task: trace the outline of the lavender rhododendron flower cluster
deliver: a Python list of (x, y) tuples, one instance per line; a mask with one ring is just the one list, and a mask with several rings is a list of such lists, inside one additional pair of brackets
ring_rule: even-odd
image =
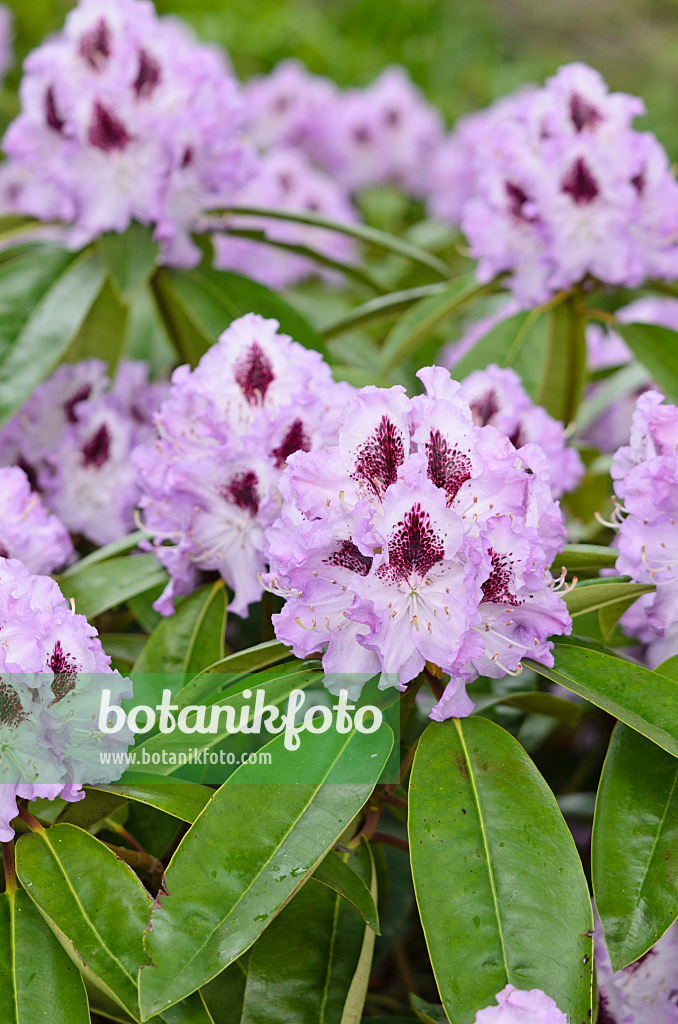
[(364, 388), (342, 412), (338, 445), (293, 455), (279, 483), (285, 501), (281, 517), (269, 530), (266, 538), (271, 570), (263, 582), (287, 599), (282, 613), (274, 618), (276, 635), (301, 657), (321, 649), (329, 688), (349, 685), (355, 696), (363, 682), (381, 673), (381, 685), (406, 685), (429, 663), (451, 676), (444, 695), (432, 712), (436, 719), (468, 715), (473, 707), (464, 685), (480, 674), (496, 678), (520, 670), (522, 656), (552, 665), (550, 635), (569, 632), (571, 624), (565, 604), (554, 590), (549, 567), (563, 540), (562, 516), (550, 492), (548, 460), (536, 445), (524, 444), (519, 450), (492, 425), (477, 426), (460, 387), (443, 368), (432, 367), (418, 372), (427, 393), (410, 401), (402, 388)]
[(509, 984), (496, 996), (497, 1004), (478, 1011), (474, 1024), (568, 1024), (566, 1015), (558, 1007), (555, 1001), (539, 989), (520, 990)]
[(427, 185), (427, 168), (443, 137), (442, 117), (411, 81), (405, 69), (395, 66), (388, 68), (365, 89), (340, 90), (326, 79), (312, 75), (298, 62), (284, 61), (269, 76), (254, 80), (246, 86), (247, 111), (253, 137), (265, 149), (279, 144), (300, 147), (315, 162), (334, 175), (351, 192), (376, 184), (392, 183), (415, 195), (423, 195)]
[[(333, 178), (312, 166), (301, 150), (279, 147), (262, 156), (257, 174), (239, 195), (238, 206), (266, 207), (294, 212), (310, 212), (335, 221), (350, 223), (357, 221), (358, 217), (345, 189)], [(267, 245), (223, 233), (214, 236), (215, 266), (240, 272), (276, 289), (286, 288), (318, 272), (318, 263), (306, 257)], [(263, 230), (270, 239), (290, 245), (305, 246), (341, 263), (354, 262), (356, 258), (356, 244), (344, 234), (290, 222), (242, 216), (234, 220), (234, 227)], [(329, 271), (323, 274), (332, 283), (337, 275)]]
[(622, 624), (628, 632), (647, 644), (647, 659), (652, 668), (678, 653), (678, 407), (663, 403), (663, 398), (657, 391), (647, 391), (638, 399), (632, 424), (629, 444), (619, 449), (613, 459), (612, 474), (616, 494), (620, 502), (619, 515), (623, 517), (619, 527), (617, 569), (635, 581), (656, 585), (656, 592), (642, 597), (622, 616)]
[(162, 243), (165, 261), (188, 266), (199, 260), (200, 252), (189, 237), (197, 216), (206, 206), (229, 203), (253, 170), (254, 157), (242, 137), (241, 102), (237, 83), (218, 50), (195, 42), (181, 22), (158, 18), (153, 5), (145, 0), (83, 0), (67, 17), (63, 31), (40, 45), (26, 60), (21, 88), (21, 113), (6, 132), (3, 145), (10, 162), (3, 168), (1, 188), (5, 210), (70, 223), (69, 240), (77, 248), (104, 231), (124, 232), (132, 220), (155, 225), (156, 238)]
[(599, 74), (583, 64), (566, 65), (539, 90), (525, 91), (475, 122), (462, 124), (461, 150), (468, 155), (471, 171), (462, 191), (468, 197), (460, 209), (446, 209), (445, 193), (453, 190), (459, 166), (452, 160), (449, 179), (437, 168), (431, 210), (459, 217), (474, 257), (478, 259), (478, 276), (485, 282), (501, 272), (510, 272), (509, 286), (520, 301), (530, 305), (544, 301), (552, 292), (575, 285), (589, 276), (614, 285), (638, 286), (649, 277), (674, 278), (678, 273), (678, 189), (665, 152), (652, 134), (635, 131), (631, 122), (645, 110), (640, 99), (609, 91)]
[(155, 607), (163, 614), (172, 614), (174, 597), (194, 590), (200, 569), (218, 570), (234, 592), (231, 609), (239, 615), (247, 614), (248, 605), (262, 597), (257, 575), (266, 568), (262, 534), (280, 513), (279, 478), (288, 458), (296, 451), (309, 451), (335, 440), (339, 413), (353, 389), (333, 381), (329, 367), (317, 352), (309, 350), (278, 331), (279, 323), (251, 313), (233, 322), (193, 371), (186, 365), (174, 371), (170, 394), (156, 417), (158, 437), (154, 443), (141, 446), (134, 455), (143, 494), (140, 504), (147, 529), (154, 537), (154, 551), (173, 577)]
[(126, 727), (117, 733), (103, 735), (98, 729), (101, 690), (105, 684), (115, 701), (132, 695), (130, 682), (111, 670), (95, 629), (84, 616), (75, 613), (52, 578), (31, 574), (20, 561), (0, 558), (0, 630), (3, 638), (0, 648), (0, 840), (7, 842), (14, 835), (9, 822), (17, 815), (17, 799), (62, 798), (70, 802), (84, 798), (80, 788), (83, 783), (109, 783), (122, 774), (120, 766), (102, 764), (100, 751), (125, 751), (132, 741), (132, 734)]
[(17, 466), (0, 467), (0, 557), (16, 559), (22, 562), (30, 572), (41, 574), (53, 572), (66, 566), (74, 554), (72, 543), (67, 529), (57, 517), (47, 511), (39, 495), (32, 490), (26, 472)]
[(109, 379), (106, 365), (102, 360), (90, 359), (74, 364), (64, 364), (39, 386), (25, 405), (0, 432), (0, 463), (19, 466), (25, 471), (37, 491), (70, 531), (100, 545), (119, 539), (133, 528), (135, 507), (140, 496), (130, 455), (135, 447), (152, 436), (152, 416), (165, 393), (165, 384), (149, 384), (147, 363), (127, 362), (121, 364), (113, 381)]

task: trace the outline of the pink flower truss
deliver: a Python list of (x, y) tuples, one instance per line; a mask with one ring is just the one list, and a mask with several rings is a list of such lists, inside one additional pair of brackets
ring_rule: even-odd
[(477, 1012), (474, 1024), (567, 1024), (567, 1017), (557, 1006), (554, 1000), (538, 989), (526, 991), (517, 989), (512, 985), (507, 985), (496, 997), (498, 1005), (485, 1008)]
[(338, 415), (353, 389), (333, 381), (329, 367), (317, 352), (305, 348), (278, 331), (279, 323), (250, 313), (233, 322), (193, 371), (185, 365), (174, 372), (170, 394), (156, 418), (158, 437), (155, 443), (141, 446), (134, 455), (143, 494), (141, 505), (147, 530), (154, 536), (154, 550), (173, 578), (155, 607), (163, 614), (172, 614), (174, 597), (194, 589), (199, 569), (218, 570), (235, 593), (230, 609), (244, 616), (250, 604), (262, 597), (257, 575), (266, 568), (262, 534), (280, 513), (279, 478), (288, 458), (296, 451), (309, 451), (336, 439)]
[(563, 540), (562, 517), (550, 493), (546, 456), (533, 444), (518, 449), (492, 426), (477, 426), (458, 386), (441, 367), (419, 371), (427, 393), (410, 401), (402, 388), (365, 388), (343, 409), (338, 445), (292, 456), (279, 484), (284, 500), (282, 515), (266, 532), (266, 545), (271, 568), (263, 583), (287, 599), (282, 613), (274, 618), (276, 635), (302, 657), (322, 649), (327, 686), (358, 693), (366, 680), (381, 673), (381, 686), (408, 684), (430, 662), (451, 676), (443, 697), (433, 710), (434, 719), (467, 715), (473, 708), (464, 686), (479, 674), (497, 677), (520, 670), (524, 655), (552, 665), (550, 635), (569, 632), (570, 620), (563, 600), (553, 589), (549, 567)]

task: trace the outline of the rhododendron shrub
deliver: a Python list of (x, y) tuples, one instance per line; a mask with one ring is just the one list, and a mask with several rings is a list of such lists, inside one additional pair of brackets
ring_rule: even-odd
[[(82, 0), (7, 79), (21, 84), (8, 101), (0, 179), (0, 533), (0, 1019), (19, 1024), (155, 1021), (171, 1024), (401, 1024), (408, 1020), (467, 1024), (678, 1024), (678, 827), (678, 185), (661, 140), (639, 126), (643, 101), (610, 89), (595, 69), (575, 62), (448, 125), (408, 69), (385, 64), (366, 80), (342, 46), (343, 86), (289, 58), (244, 81), (235, 72), (266, 52), (226, 54), (144, 0)], [(9, 21), (0, 7), (0, 76), (10, 63)], [(238, 29), (209, 14), (211, 38), (241, 39)], [(318, 13), (307, 10), (307, 30), (320, 40)], [(402, 53), (429, 52), (419, 36)]]

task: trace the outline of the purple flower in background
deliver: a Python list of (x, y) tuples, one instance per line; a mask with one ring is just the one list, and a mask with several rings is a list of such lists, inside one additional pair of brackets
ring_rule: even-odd
[(477, 1012), (474, 1024), (567, 1024), (567, 1017), (558, 1007), (554, 1000), (539, 989), (519, 990), (509, 983), (496, 997), (498, 1005), (488, 1007)]
[[(263, 156), (258, 174), (239, 195), (237, 205), (267, 207), (298, 212), (310, 212), (339, 222), (352, 223), (358, 220), (357, 214), (344, 188), (325, 173), (313, 167), (302, 152), (278, 148)], [(269, 245), (237, 238), (226, 233), (215, 236), (215, 264), (218, 268), (234, 270), (260, 281), (274, 289), (283, 289), (319, 272), (330, 282), (336, 280), (337, 273), (325, 270), (315, 261)], [(242, 217), (233, 220), (233, 227), (264, 230), (272, 240), (294, 245), (302, 245), (343, 263), (356, 261), (356, 246), (353, 240), (341, 234), (290, 222)]]
[(406, 70), (398, 65), (388, 68), (365, 89), (351, 89), (339, 94), (334, 105), (322, 113), (323, 138), (321, 162), (350, 190), (357, 191), (368, 186), (388, 183), (397, 185), (410, 194), (423, 195), (426, 189), (428, 165), (442, 138), (443, 128), (441, 116), (411, 81)]
[(74, 553), (69, 533), (61, 521), (47, 511), (38, 494), (32, 491), (26, 473), (17, 466), (0, 467), (0, 557), (20, 560), (30, 572), (42, 574), (53, 572), (67, 565)]
[(468, 401), (475, 422), (481, 426), (490, 424), (507, 436), (518, 450), (526, 443), (538, 444), (549, 463), (551, 492), (555, 498), (575, 489), (583, 477), (584, 467), (578, 452), (566, 444), (567, 440), (563, 424), (553, 418), (541, 407), (534, 404), (525, 390), (519, 377), (512, 369), (492, 365), (469, 375), (462, 383), (461, 394)]
[(11, 67), (14, 62), (13, 45), (13, 18), (12, 13), (8, 7), (4, 5), (0, 5), (0, 83), (1, 85), (7, 72)]
[(599, 1021), (603, 1024), (678, 1024), (678, 927), (674, 924), (651, 949), (638, 960), (620, 971), (613, 972), (600, 921), (596, 918), (594, 945), (599, 1003)]
[(619, 552), (616, 565), (619, 572), (630, 576), (634, 581), (656, 585), (656, 592), (637, 603), (622, 617), (621, 623), (625, 630), (647, 644), (646, 659), (652, 668), (678, 652), (678, 407), (663, 404), (663, 397), (655, 391), (647, 391), (638, 398), (633, 418), (629, 445), (620, 448), (613, 458), (612, 471), (615, 492), (621, 503), (617, 514), (621, 520), (617, 541)]
[(241, 103), (237, 83), (217, 49), (196, 43), (178, 21), (158, 18), (152, 4), (142, 0), (84, 0), (68, 15), (62, 32), (43, 43), (26, 60), (21, 88), (21, 113), (5, 133), (4, 148), (9, 160), (2, 170), (1, 192), (6, 210), (69, 223), (68, 242), (78, 248), (103, 231), (124, 231), (132, 220), (154, 225), (166, 262), (188, 266), (198, 261), (200, 253), (189, 236), (198, 214), (208, 206), (228, 204), (253, 171), (254, 157), (242, 138)]
[(258, 574), (266, 568), (262, 533), (279, 515), (281, 501), (277, 484), (287, 460), (297, 451), (309, 451), (335, 440), (339, 412), (353, 391), (348, 385), (334, 383), (329, 367), (316, 351), (306, 349), (278, 331), (279, 323), (251, 313), (233, 322), (193, 371), (184, 365), (174, 372), (170, 393), (156, 417), (158, 440), (138, 448), (133, 457), (143, 495), (140, 504), (156, 555), (168, 569), (172, 580), (155, 606), (163, 614), (172, 614), (174, 597), (194, 589), (199, 569), (218, 570), (234, 592), (231, 610), (246, 616), (249, 604), (261, 598)]
[(17, 814), (17, 799), (61, 798), (73, 802), (83, 798), (82, 783), (110, 783), (122, 774), (121, 766), (101, 764), (100, 752), (124, 752), (134, 739), (126, 726), (120, 733), (104, 735), (97, 730), (101, 689), (110, 688), (113, 703), (132, 695), (131, 683), (112, 670), (93, 626), (71, 608), (52, 578), (31, 574), (19, 560), (0, 560), (0, 625), (4, 642), (0, 646), (0, 840), (9, 841), (14, 833), (9, 823)]
[(279, 484), (284, 500), (281, 517), (266, 532), (270, 571), (263, 582), (287, 599), (282, 613), (274, 618), (277, 636), (302, 657), (321, 649), (329, 689), (347, 688), (356, 696), (365, 681), (380, 673), (380, 686), (406, 685), (430, 662), (451, 677), (443, 697), (431, 714), (438, 719), (469, 714), (473, 707), (464, 686), (479, 674), (496, 677), (521, 670), (521, 656), (552, 664), (548, 635), (570, 631), (570, 620), (562, 598), (554, 592), (548, 568), (563, 542), (562, 517), (549, 489), (546, 457), (532, 444), (518, 450), (492, 426), (477, 426), (459, 387), (444, 369), (432, 367), (419, 372), (427, 393), (410, 401), (402, 388), (364, 388), (343, 410), (337, 445), (292, 456)]
[[(433, 165), (429, 186), (431, 212), (456, 222), (460, 220), (474, 256), (479, 260), (478, 277), (484, 281), (510, 271), (509, 286), (518, 300), (526, 305), (544, 302), (554, 291), (570, 287), (590, 275), (609, 284), (636, 287), (649, 277), (674, 278), (678, 272), (678, 186), (672, 176), (665, 152), (652, 134), (636, 132), (630, 124), (644, 109), (640, 99), (609, 92), (601, 76), (583, 64), (565, 65), (542, 89), (522, 92), (471, 119), (466, 119), (443, 147)], [(445, 193), (454, 191), (458, 182), (459, 203), (449, 200)]]
[[(122, 537), (133, 528), (133, 516), (140, 493), (130, 454), (135, 446), (153, 436), (152, 417), (166, 391), (166, 385), (148, 383), (148, 367), (145, 363), (122, 362), (112, 382), (108, 379), (106, 363), (92, 358), (76, 364), (64, 364), (36, 390), (26, 404), (0, 432), (0, 463), (21, 467), (31, 483), (71, 533), (80, 534), (96, 544), (107, 544)], [(33, 569), (33, 563), (26, 557), (27, 564)]]

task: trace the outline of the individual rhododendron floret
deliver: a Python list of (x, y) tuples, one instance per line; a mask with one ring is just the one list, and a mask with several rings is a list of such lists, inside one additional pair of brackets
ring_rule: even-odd
[(562, 516), (549, 488), (547, 459), (534, 444), (518, 449), (492, 425), (477, 426), (459, 386), (444, 369), (432, 367), (419, 372), (427, 393), (410, 401), (402, 388), (364, 388), (342, 412), (338, 444), (292, 456), (279, 482), (284, 501), (282, 515), (265, 534), (271, 569), (262, 582), (287, 600), (281, 613), (274, 617), (276, 635), (301, 657), (322, 650), (327, 686), (348, 689), (356, 697), (365, 681), (380, 674), (380, 686), (399, 685), (403, 690), (429, 662), (451, 678), (432, 715), (438, 719), (469, 714), (473, 706), (464, 685), (480, 674), (495, 677), (521, 670), (524, 656), (552, 665), (550, 636), (570, 631), (570, 619), (561, 596), (554, 589), (549, 567), (563, 540)]
[(480, 426), (491, 424), (508, 437), (517, 449), (528, 443), (538, 444), (549, 461), (551, 488), (554, 498), (576, 489), (584, 473), (584, 466), (577, 451), (568, 446), (563, 424), (552, 417), (541, 407), (534, 404), (525, 390), (519, 377), (512, 369), (491, 365), (470, 375), (462, 382), (461, 395), (468, 401), (475, 422)]
[(539, 989), (520, 990), (509, 984), (496, 996), (497, 1004), (478, 1011), (473, 1024), (568, 1024), (567, 1016), (558, 1007), (554, 1000)]
[(0, 563), (0, 628), (3, 639), (0, 649), (0, 840), (9, 841), (13, 834), (10, 823), (17, 814), (17, 799), (57, 798), (75, 802), (84, 796), (80, 788), (84, 783), (111, 783), (123, 773), (120, 764), (105, 764), (101, 754), (123, 753), (134, 739), (126, 727), (114, 734), (98, 731), (101, 692), (109, 688), (113, 704), (132, 695), (131, 682), (110, 669), (110, 660), (103, 650), (94, 627), (65, 600), (56, 582), (48, 577), (31, 574), (20, 561), (1, 558)]
[[(302, 153), (289, 149), (275, 149), (263, 157), (257, 175), (241, 192), (237, 201), (238, 206), (265, 207), (302, 213), (312, 213), (334, 221), (352, 224), (358, 220), (357, 214), (344, 187), (325, 173), (313, 167)], [(215, 235), (215, 267), (236, 271), (260, 281), (273, 289), (284, 289), (319, 272), (331, 283), (338, 277), (337, 273), (325, 269), (316, 261), (272, 245), (243, 239), (227, 233)], [(354, 241), (343, 234), (291, 222), (243, 216), (232, 219), (232, 227), (261, 230), (272, 240), (290, 245), (304, 246), (340, 263), (356, 262), (356, 247)]]
[(153, 538), (153, 549), (171, 574), (171, 582), (155, 606), (162, 614), (172, 614), (174, 597), (193, 590), (199, 570), (218, 570), (234, 592), (231, 610), (245, 616), (249, 605), (262, 597), (257, 575), (266, 569), (262, 532), (279, 516), (281, 501), (277, 484), (288, 459), (297, 451), (308, 451), (336, 440), (339, 413), (353, 389), (333, 381), (329, 367), (317, 351), (309, 350), (278, 331), (279, 323), (250, 313), (233, 322), (193, 371), (184, 365), (174, 372), (170, 393), (157, 415), (157, 441), (140, 447), (134, 455), (143, 496), (140, 503), (145, 526)]
[[(632, 129), (632, 120), (644, 111), (640, 99), (609, 92), (601, 76), (586, 65), (574, 64), (562, 68), (541, 89), (523, 93), (489, 111), (474, 123), (462, 122), (457, 141), (447, 142), (432, 176), (432, 209), (452, 220), (460, 219), (472, 252), (479, 261), (478, 275), (484, 281), (509, 271), (508, 285), (522, 303), (541, 303), (555, 291), (573, 286), (590, 276), (609, 284), (636, 287), (649, 277), (675, 278), (678, 268), (678, 187), (671, 173), (666, 153), (653, 135)], [(445, 201), (446, 182), (451, 192), (468, 153), (461, 194), (467, 197), (460, 206)], [(446, 160), (450, 175), (445, 179), (445, 151), (453, 155)]]
[(661, 394), (649, 390), (638, 398), (633, 418), (629, 444), (619, 449), (613, 458), (612, 471), (615, 493), (620, 503), (614, 517), (619, 521), (617, 570), (638, 582), (655, 585), (656, 593), (645, 597), (622, 616), (621, 623), (625, 630), (647, 644), (647, 660), (652, 668), (678, 652), (678, 407), (664, 404)]
[(20, 94), (21, 112), (5, 134), (4, 149), (9, 159), (2, 172), (1, 199), (7, 210), (70, 223), (69, 242), (77, 248), (104, 231), (124, 231), (132, 220), (154, 225), (167, 262), (186, 266), (198, 261), (201, 253), (189, 237), (197, 216), (205, 207), (228, 204), (254, 168), (255, 156), (242, 139), (241, 102), (235, 79), (216, 48), (197, 44), (177, 21), (158, 18), (153, 5), (145, 0), (83, 0), (67, 18), (62, 31), (39, 46), (26, 60)]
[(32, 490), (26, 473), (17, 466), (0, 467), (0, 557), (20, 560), (33, 573), (51, 573), (66, 566), (74, 554), (72, 543), (67, 529), (57, 517), (47, 511), (39, 495)]
[(604, 1024), (608, 1022), (623, 1024), (678, 1024), (678, 926), (673, 925), (651, 949), (638, 960), (614, 974), (599, 919), (595, 921), (594, 945), (599, 1006), (598, 1020)]
[[(117, 540), (132, 529), (139, 491), (130, 455), (135, 446), (153, 436), (152, 416), (165, 393), (165, 384), (149, 384), (147, 363), (122, 362), (112, 382), (108, 379), (106, 363), (91, 358), (80, 363), (63, 365), (46, 381), (37, 388), (29, 400), (0, 433), (0, 462), (22, 468), (34, 487), (69, 530), (101, 545)], [(34, 568), (30, 558), (25, 558), (29, 567)]]

